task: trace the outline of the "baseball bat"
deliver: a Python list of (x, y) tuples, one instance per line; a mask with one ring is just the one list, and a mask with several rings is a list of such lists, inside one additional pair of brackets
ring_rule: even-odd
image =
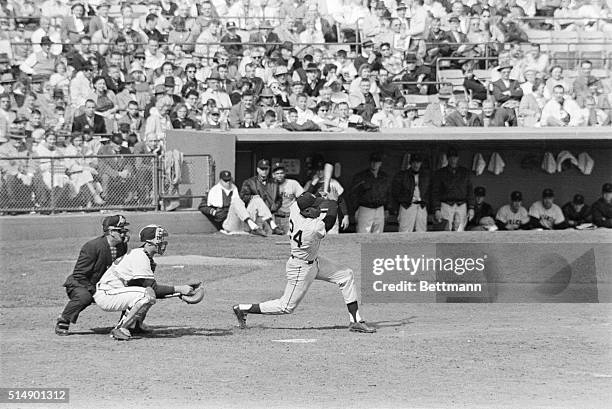
[(324, 167), (323, 185), (323, 189), (325, 193), (329, 193), (330, 182), (331, 180), (334, 169), (334, 167), (332, 164), (326, 163)]

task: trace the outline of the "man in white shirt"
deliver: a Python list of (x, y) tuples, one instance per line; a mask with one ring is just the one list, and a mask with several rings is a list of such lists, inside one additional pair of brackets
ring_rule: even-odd
[(315, 115), (312, 110), (308, 109), (307, 106), (308, 96), (302, 93), (297, 96), (296, 104), (295, 108), (297, 112), (298, 116), (297, 123), (299, 125), (303, 125), (306, 121), (311, 120), (309, 121), (314, 121)]
[(215, 70), (206, 80), (207, 89), (202, 93), (201, 98), (203, 105), (210, 99), (216, 100), (217, 107), (222, 108), (231, 108), (232, 104), (228, 94), (225, 92), (219, 90), (219, 84), (220, 78), (217, 72)]
[(424, 37), (427, 28), (426, 24), (428, 19), (428, 12), (423, 8), (424, 0), (407, 0), (408, 7), (407, 16), (410, 22), (409, 27), (408, 34), (412, 37)]
[(543, 106), (541, 117), (541, 126), (581, 126), (585, 125), (585, 120), (583, 112), (575, 101), (570, 96), (566, 95), (563, 85), (556, 85), (553, 89), (553, 94), (551, 99)]
[(372, 116), (371, 121), (373, 124), (381, 128), (402, 128), (403, 124), (397, 120), (397, 118), (394, 114), (393, 109), (395, 104), (392, 98), (386, 98), (383, 103), (383, 108)]
[(548, 230), (559, 229), (563, 229), (567, 228), (567, 223), (561, 208), (558, 205), (554, 204), (554, 193), (552, 189), (546, 188), (543, 192), (541, 201), (537, 201), (533, 203), (529, 210), (529, 215), (531, 219), (531, 224), (534, 229), (544, 229)]

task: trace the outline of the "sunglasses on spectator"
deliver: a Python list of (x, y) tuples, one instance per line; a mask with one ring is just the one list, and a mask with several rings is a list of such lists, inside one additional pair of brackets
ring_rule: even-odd
[(319, 109), (319, 112), (328, 112), (328, 109)]
[(256, 59), (259, 60), (263, 58), (260, 56), (253, 56), (252, 59)]

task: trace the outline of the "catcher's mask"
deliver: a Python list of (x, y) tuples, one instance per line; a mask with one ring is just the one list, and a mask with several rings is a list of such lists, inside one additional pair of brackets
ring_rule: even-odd
[(157, 252), (159, 255), (163, 255), (166, 249), (168, 243), (167, 241), (168, 233), (162, 226), (156, 225), (148, 225), (141, 230), (139, 234), (141, 242), (148, 243), (157, 246)]
[(320, 213), (319, 203), (316, 198), (311, 192), (305, 192), (296, 199), (301, 215), (307, 218), (315, 218), (319, 217)]

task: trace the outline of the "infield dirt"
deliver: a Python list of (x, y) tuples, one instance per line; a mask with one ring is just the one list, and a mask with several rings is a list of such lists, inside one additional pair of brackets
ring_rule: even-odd
[[(289, 245), (277, 245), (278, 238), (212, 235), (171, 235), (166, 259), (161, 261), (156, 273), (160, 283), (182, 284), (195, 279), (203, 280), (207, 295), (202, 303), (188, 306), (177, 299), (159, 301), (148, 314), (147, 321), (154, 333), (128, 342), (113, 341), (108, 334), (119, 314), (103, 313), (95, 304), (83, 312), (71, 336), (59, 337), (52, 332), (55, 320), (67, 300), (62, 284), (86, 239), (63, 238), (55, 240), (0, 242), (2, 269), (0, 279), (1, 387), (70, 387), (70, 404), (51, 406), (83, 408), (131, 407), (290, 408), (409, 408), (605, 408), (612, 399), (612, 315), (610, 304), (363, 304), (362, 316), (378, 328), (377, 334), (357, 334), (347, 331), (348, 316), (339, 290), (329, 283), (315, 282), (295, 314), (287, 316), (248, 316), (249, 329), (239, 330), (230, 307), (237, 302), (257, 302), (279, 296), (285, 286), (284, 267)], [(321, 253), (353, 268), (359, 278), (359, 242), (370, 239), (355, 234), (326, 238)], [(200, 257), (180, 258), (184, 256), (225, 257), (221, 262)], [(277, 342), (303, 338), (309, 342)], [(385, 235), (380, 241), (393, 241), (393, 235)]]

